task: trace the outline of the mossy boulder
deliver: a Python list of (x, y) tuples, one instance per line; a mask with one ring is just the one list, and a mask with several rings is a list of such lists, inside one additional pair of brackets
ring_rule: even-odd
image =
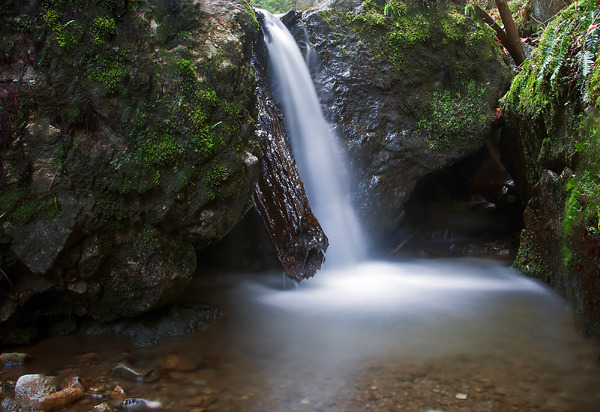
[[(193, 252), (219, 240), (238, 222), (252, 204), (258, 163), (249, 160), (261, 155), (254, 131), (255, 105), (255, 78), (251, 64), (252, 44), (259, 27), (253, 12), (246, 1), (175, 0), (171, 1), (72, 0), (6, 1), (0, 4), (0, 106), (0, 262), (2, 290), (0, 296), (6, 328), (18, 323), (34, 293), (28, 293), (27, 280), (31, 275), (46, 277), (50, 286), (44, 290), (45, 298), (65, 306), (51, 314), (41, 309), (33, 320), (53, 323), (77, 306), (77, 319), (92, 315), (103, 321), (143, 313), (176, 298), (197, 266)], [(147, 246), (139, 242), (149, 233)]]
[[(367, 231), (378, 241), (397, 229), (404, 219), (404, 207), (418, 181), (427, 175), (445, 168), (478, 150), (492, 130), (498, 98), (509, 88), (511, 74), (494, 34), (483, 22), (465, 14), (465, 10), (445, 1), (391, 1), (368, 0), (353, 8), (323, 8), (305, 12), (302, 19), (318, 57), (315, 78), (325, 110), (344, 144), (353, 173), (353, 194)], [(303, 31), (296, 28), (297, 38), (304, 44)]]
[(521, 186), (532, 194), (525, 215), (525, 226), (516, 267), (529, 274), (546, 281), (575, 306), (577, 314), (585, 323), (583, 330), (596, 334), (600, 333), (600, 208), (600, 118), (598, 114), (600, 90), (600, 68), (598, 64), (600, 31), (595, 23), (600, 14), (596, 0), (587, 0), (578, 2), (562, 11), (544, 32), (539, 47), (515, 79), (509, 92), (503, 99), (503, 109), (507, 124), (522, 149), (525, 173)]

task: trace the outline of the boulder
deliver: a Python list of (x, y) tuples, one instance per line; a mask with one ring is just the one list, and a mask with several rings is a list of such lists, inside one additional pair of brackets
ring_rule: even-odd
[[(241, 219), (252, 204), (261, 146), (253, 129), (256, 112), (255, 81), (251, 64), (252, 44), (259, 27), (253, 12), (246, 1), (185, 0), (174, 2), (100, 2), (85, 0), (49, 2), (30, 8), (32, 2), (10, 2), (2, 8), (0, 112), (0, 263), (3, 292), (0, 296), (0, 335), (5, 345), (33, 338), (39, 330), (51, 333), (63, 319), (78, 324), (89, 316), (104, 321), (140, 315), (176, 299), (197, 268), (195, 252), (221, 239)], [(44, 307), (34, 307), (32, 302), (43, 293)]]
[[(301, 46), (308, 44), (319, 58), (312, 60), (315, 80), (324, 109), (344, 145), (348, 163), (353, 171), (353, 197), (366, 229), (376, 241), (384, 238), (397, 229), (405, 217), (404, 207), (418, 181), (430, 174), (457, 162), (481, 148), (494, 123), (497, 100), (509, 87), (511, 76), (493, 32), (481, 21), (464, 16), (464, 10), (451, 4), (441, 5), (431, 13), (422, 2), (400, 1), (392, 17), (384, 16), (385, 1), (369, 1), (349, 12), (332, 7), (325, 1), (318, 10), (305, 12), (301, 23), (292, 28)], [(304, 38), (303, 24), (308, 30), (308, 39)]]

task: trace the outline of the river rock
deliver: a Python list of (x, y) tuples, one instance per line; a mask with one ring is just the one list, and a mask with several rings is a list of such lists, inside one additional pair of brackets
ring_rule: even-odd
[(196, 267), (195, 253), (192, 246), (174, 237), (167, 236), (163, 233), (151, 227), (147, 227), (142, 231), (132, 235), (132, 239), (126, 242), (112, 259), (112, 270), (108, 271), (107, 276), (102, 287), (103, 292), (101, 300), (96, 304), (94, 312), (97, 319), (104, 321), (112, 321), (122, 317), (134, 317), (168, 303), (180, 294), (191, 279), (192, 274)]
[(152, 401), (140, 398), (126, 398), (120, 405), (118, 409), (122, 410), (131, 411), (145, 411), (151, 409), (159, 409), (163, 406), (160, 402), (156, 401)]
[(189, 303), (191, 304), (170, 305), (152, 312), (134, 320), (123, 320), (103, 325), (96, 324), (86, 328), (86, 333), (90, 335), (99, 335), (118, 336), (130, 339), (135, 346), (142, 347), (147, 347), (159, 344), (164, 338), (181, 336), (210, 329), (222, 316), (221, 312), (215, 307), (210, 305)]
[[(126, 393), (121, 386), (117, 385), (113, 389), (110, 394), (111, 399), (121, 401), (128, 397)], [(119, 368), (119, 364), (117, 367), (113, 368), (113, 374), (115, 373), (115, 369)]]
[(47, 376), (40, 374), (31, 374), (27, 375), (23, 375), (17, 380), (15, 388), (15, 398), (23, 408), (32, 407), (36, 407), (40, 398), (57, 392), (58, 388), (58, 383), (56, 377), (52, 376)]
[(114, 410), (110, 404), (109, 406), (109, 404), (105, 402), (94, 406), (93, 411), (94, 412), (113, 412)]
[[(137, 369), (132, 366), (125, 363), (120, 363), (112, 369), (111, 376), (118, 377), (122, 377), (129, 380), (139, 382), (148, 382), (155, 374), (154, 369), (144, 370)], [(117, 391), (118, 393), (117, 387), (113, 392)]]
[(433, 172), (441, 170), (475, 152), (481, 147), (491, 130), (498, 99), (510, 86), (511, 74), (495, 37), (482, 23), (465, 17), (462, 10), (447, 2), (438, 4), (440, 8), (446, 7), (443, 13), (431, 13), (419, 6), (423, 2), (408, 2), (395, 19), (384, 17), (384, 2), (367, 2), (347, 13), (323, 2), (318, 9), (305, 12), (301, 21), (291, 29), (300, 45), (306, 44), (304, 26), (319, 60), (312, 60), (314, 77), (324, 109), (342, 142), (353, 179), (352, 190), (354, 201), (368, 233), (377, 241), (396, 229), (405, 217), (404, 206), (417, 182)]
[(2, 353), (0, 356), (0, 363), (6, 366), (16, 366), (25, 364), (27, 361), (31, 360), (31, 356), (25, 353)]

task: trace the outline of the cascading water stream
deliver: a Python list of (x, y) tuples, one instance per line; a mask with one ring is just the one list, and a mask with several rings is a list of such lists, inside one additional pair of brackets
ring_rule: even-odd
[(334, 133), (325, 119), (307, 66), (300, 50), (291, 34), (279, 19), (267, 11), (262, 10), (258, 11), (264, 16), (263, 28), (265, 43), (268, 51), (273, 87), (280, 100), (285, 117), (286, 128), (290, 137), (292, 149), (313, 210), (329, 239), (329, 248), (327, 252), (327, 267), (338, 266), (355, 262), (364, 256), (365, 250), (364, 236), (353, 208), (348, 194), (343, 157)]

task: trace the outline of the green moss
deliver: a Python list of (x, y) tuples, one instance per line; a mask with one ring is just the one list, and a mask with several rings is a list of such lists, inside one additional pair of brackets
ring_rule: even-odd
[(596, 236), (600, 235), (600, 172), (592, 172), (585, 170), (581, 176), (577, 176), (572, 178), (567, 187), (568, 194), (563, 221), (563, 235), (562, 244), (564, 266), (568, 267), (572, 256), (571, 245), (573, 236), (578, 235), (573, 231), (576, 227), (585, 229), (585, 236)]
[(104, 16), (99, 16), (94, 19), (92, 26), (92, 43), (95, 45), (101, 45), (106, 43), (110, 38), (116, 34), (117, 30), (116, 24), (113, 18)]
[(205, 186), (206, 195), (211, 199), (215, 199), (215, 190), (224, 182), (229, 178), (230, 173), (227, 169), (222, 166), (218, 165), (209, 170), (207, 174), (203, 177), (203, 181)]
[(5, 189), (0, 196), (0, 203), (1, 219), (10, 224), (24, 224), (35, 218), (45, 219), (52, 218), (59, 216), (60, 212), (57, 199), (52, 194), (32, 192), (28, 187), (11, 186)]
[(451, 92), (447, 90), (433, 93), (428, 109), (419, 123), (419, 132), (429, 136), (428, 143), (432, 149), (447, 149), (481, 133), (480, 126), (489, 124), (492, 118), (492, 112), (486, 101), (486, 86), (478, 86), (473, 80), (465, 84), (464, 92)]
[(441, 21), (442, 30), (444, 37), (443, 42), (446, 43), (454, 42), (458, 42), (465, 38), (466, 19), (464, 15), (455, 11), (444, 16)]
[(124, 84), (131, 72), (131, 62), (125, 53), (115, 50), (110, 50), (98, 55), (98, 54), (93, 55), (90, 59), (86, 61), (87, 71), (90, 79), (106, 86), (108, 92), (115, 94), (126, 95), (128, 94)]
[(549, 269), (544, 259), (541, 255), (538, 247), (538, 243), (533, 233), (527, 230), (523, 230), (521, 233), (520, 246), (513, 265), (516, 269), (532, 277), (545, 281), (549, 273)]
[(223, 182), (229, 177), (229, 171), (222, 166), (215, 166), (211, 171), (205, 178), (204, 180), (207, 186), (212, 187), (210, 188), (215, 188)]
[[(115, 231), (130, 227), (139, 217), (128, 214), (124, 208), (143, 197), (157, 196), (162, 191), (175, 190), (185, 196), (193, 192), (185, 189), (192, 185), (209, 187), (213, 198), (221, 194), (232, 160), (230, 153), (240, 152), (244, 144), (240, 135), (243, 126), (248, 131), (245, 138), (252, 138), (251, 106), (254, 101), (254, 75), (247, 60), (249, 49), (240, 53), (238, 40), (220, 45), (219, 50), (209, 56), (203, 54), (204, 42), (213, 35), (208, 31), (212, 24), (193, 2), (149, 2), (114, 0), (41, 0), (37, 7), (27, 9), (12, 1), (10, 8), (12, 14), (22, 13), (17, 20), (1, 17), (20, 34), (11, 33), (11, 38), (20, 39), (25, 31), (34, 47), (35, 70), (47, 74), (48, 82), (29, 88), (25, 97), (19, 96), (19, 103), (25, 102), (36, 111), (42, 111), (65, 131), (56, 145), (63, 153), (55, 153), (56, 162), (72, 187), (89, 189), (95, 200), (93, 215), (86, 224), (91, 227), (112, 226), (106, 241), (110, 244)], [(52, 194), (42, 196), (24, 191), (13, 203), (9, 192), (3, 192), (0, 200), (9, 206), (3, 220), (12, 222), (23, 221), (52, 208)], [(247, 4), (245, 13), (236, 14), (236, 22), (243, 30), (258, 31), (258, 21)], [(25, 112), (15, 123), (27, 123), (32, 116)], [(5, 169), (16, 174), (17, 166), (5, 164)], [(89, 172), (83, 170), (88, 162), (98, 169)], [(14, 53), (18, 48), (11, 45), (7, 52)], [(109, 155), (110, 165), (100, 164)], [(0, 40), (0, 50), (4, 51), (4, 42)], [(58, 177), (53, 187), (60, 185)]]

